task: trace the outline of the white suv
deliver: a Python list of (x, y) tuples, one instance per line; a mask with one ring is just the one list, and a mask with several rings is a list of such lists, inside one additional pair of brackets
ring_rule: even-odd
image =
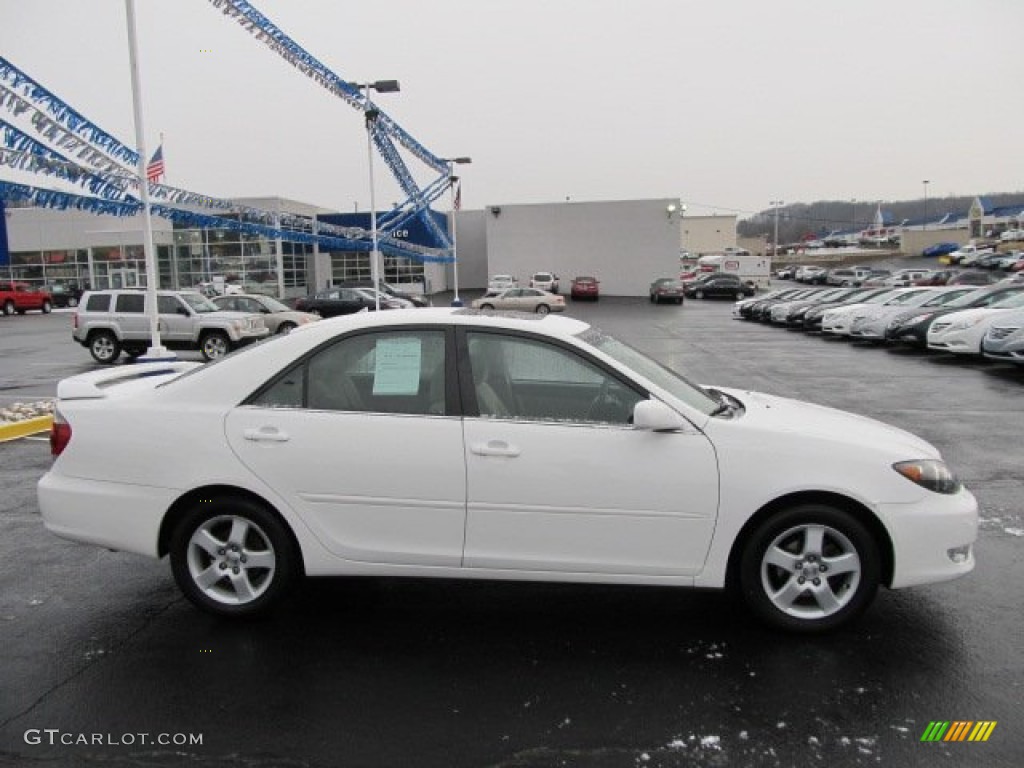
[(558, 293), (559, 288), (558, 281), (558, 276), (551, 272), (545, 272), (535, 272), (530, 279), (530, 287), (554, 293)]
[[(199, 350), (207, 361), (221, 357), (236, 348), (268, 336), (269, 331), (262, 316), (249, 313), (223, 311), (196, 291), (157, 291), (157, 303), (161, 343), (166, 349)], [(142, 355), (151, 342), (147, 292), (136, 289), (86, 291), (72, 320), (73, 339), (88, 349), (96, 361), (105, 364), (114, 364), (122, 351), (131, 359)]]

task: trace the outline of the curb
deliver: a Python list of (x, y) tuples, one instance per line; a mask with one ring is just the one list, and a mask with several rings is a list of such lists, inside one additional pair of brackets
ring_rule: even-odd
[(18, 439), (30, 435), (46, 432), (50, 430), (53, 422), (53, 416), (47, 415), (48, 416), (37, 417), (15, 422), (0, 424), (0, 443)]

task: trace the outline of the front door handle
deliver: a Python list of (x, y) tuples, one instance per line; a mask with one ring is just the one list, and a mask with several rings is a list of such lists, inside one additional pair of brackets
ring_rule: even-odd
[(257, 428), (251, 428), (244, 430), (243, 437), (247, 440), (259, 442), (285, 442), (290, 440), (290, 435), (271, 426), (264, 426)]
[(521, 451), (520, 449), (502, 440), (490, 440), (485, 443), (476, 443), (471, 445), (471, 449), (472, 453), (482, 456), (493, 456), (516, 457), (520, 455)]

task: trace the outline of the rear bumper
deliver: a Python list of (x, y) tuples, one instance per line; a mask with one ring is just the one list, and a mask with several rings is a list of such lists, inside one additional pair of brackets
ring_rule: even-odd
[(49, 471), (39, 482), (37, 488), (38, 501), (45, 527), (58, 536), (75, 541), (92, 544), (106, 548), (157, 557), (159, 529), (165, 513), (179, 493), (170, 489), (107, 482), (68, 477)]

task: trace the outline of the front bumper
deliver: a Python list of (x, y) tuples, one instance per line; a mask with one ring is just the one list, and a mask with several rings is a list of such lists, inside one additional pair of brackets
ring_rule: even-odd
[(974, 496), (965, 488), (953, 495), (931, 494), (921, 501), (911, 504), (881, 504), (878, 511), (892, 538), (894, 553), (894, 569), (891, 587), (899, 588), (954, 579), (969, 573), (975, 566), (973, 546), (977, 538), (978, 522), (978, 505)]

